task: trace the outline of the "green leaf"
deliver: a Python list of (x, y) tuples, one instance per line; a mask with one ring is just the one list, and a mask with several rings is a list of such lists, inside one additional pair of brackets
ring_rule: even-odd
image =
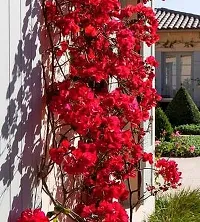
[(69, 208), (65, 208), (63, 213), (66, 215), (72, 212), (71, 211)]
[(59, 221), (57, 217), (53, 219), (53, 222), (59, 222)]

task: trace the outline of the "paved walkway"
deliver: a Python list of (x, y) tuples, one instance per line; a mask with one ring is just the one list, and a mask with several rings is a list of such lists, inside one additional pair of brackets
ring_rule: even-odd
[[(160, 193), (160, 195), (172, 194), (177, 191), (183, 189), (194, 189), (199, 188), (200, 190), (200, 157), (195, 157), (191, 158), (170, 158), (170, 160), (175, 160), (178, 165), (179, 171), (182, 172), (182, 179), (181, 181), (182, 185), (177, 189), (171, 189), (163, 193)], [(162, 183), (162, 179), (160, 182)]]
[(192, 158), (173, 158), (177, 163), (180, 171), (182, 172), (182, 184), (180, 188), (192, 188), (190, 189), (200, 188), (200, 157), (194, 157)]

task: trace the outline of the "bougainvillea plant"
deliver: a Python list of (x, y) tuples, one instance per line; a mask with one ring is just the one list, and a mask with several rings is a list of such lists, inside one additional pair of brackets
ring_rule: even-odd
[[(53, 220), (57, 222), (57, 216), (61, 214), (75, 221), (100, 222), (125, 222), (132, 221), (132, 211), (135, 205), (131, 199), (135, 191), (131, 188), (130, 179), (134, 178), (141, 171), (140, 162), (148, 162), (153, 165), (153, 154), (144, 152), (142, 146), (145, 130), (141, 127), (143, 122), (150, 118), (150, 110), (155, 107), (159, 97), (152, 84), (154, 77), (154, 67), (158, 65), (153, 56), (144, 59), (140, 53), (142, 44), (150, 46), (158, 40), (157, 29), (157, 22), (153, 10), (145, 6), (146, 0), (134, 6), (132, 4), (122, 9), (119, 0), (43, 0), (42, 5), (44, 20), (43, 34), (46, 40), (47, 48), (43, 54), (44, 93), (46, 99), (47, 121), (47, 130), (46, 142), (39, 176), (42, 180), (43, 188), (55, 206), (54, 210), (45, 216), (40, 210), (26, 210), (18, 220), (19, 222), (32, 221), (36, 222)], [(167, 161), (157, 161), (157, 174), (162, 175), (166, 184), (173, 187), (177, 186), (181, 175), (177, 170), (177, 165)], [(51, 192), (46, 181), (52, 169), (56, 164), (58, 171), (59, 190), (60, 194), (58, 200)], [(123, 207), (122, 201), (129, 199), (130, 217)]]

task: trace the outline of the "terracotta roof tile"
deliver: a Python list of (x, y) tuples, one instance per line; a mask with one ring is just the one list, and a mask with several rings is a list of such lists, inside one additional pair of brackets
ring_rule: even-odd
[(200, 15), (198, 15), (182, 12), (172, 10), (164, 8), (157, 8), (156, 11), (156, 15), (159, 25), (158, 24), (158, 29), (162, 30), (169, 29), (200, 29)]

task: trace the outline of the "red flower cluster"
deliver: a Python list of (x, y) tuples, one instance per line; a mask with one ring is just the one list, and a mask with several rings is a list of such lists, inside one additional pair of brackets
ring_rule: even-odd
[[(102, 221), (109, 222), (127, 222), (128, 220), (128, 216), (123, 208), (121, 208), (121, 205), (117, 202), (108, 203), (107, 201), (104, 201), (100, 202), (98, 207), (95, 206), (95, 204), (90, 205), (83, 208), (81, 216), (84, 218), (93, 218), (90, 220), (87, 221), (93, 221), (98, 222)], [(97, 215), (101, 215), (99, 216), (97, 218)]]
[[(46, 25), (50, 36), (51, 53), (51, 65), (52, 69), (48, 69), (49, 75), (52, 75), (49, 82), (48, 101), (48, 107), (51, 113), (54, 128), (53, 145), (49, 152), (50, 157), (53, 162), (59, 165), (64, 175), (78, 175), (78, 186), (72, 190), (79, 190), (81, 197), (78, 201), (79, 207), (78, 211), (85, 221), (92, 222), (128, 222), (128, 216), (120, 203), (113, 200), (122, 201), (128, 198), (129, 192), (126, 185), (126, 180), (135, 176), (140, 161), (153, 163), (153, 155), (142, 150), (141, 141), (145, 133), (140, 124), (149, 118), (149, 112), (156, 104), (160, 97), (158, 95), (152, 84), (154, 76), (154, 67), (158, 65), (153, 57), (148, 57), (145, 61), (139, 51), (143, 43), (149, 46), (158, 40), (157, 29), (157, 22), (153, 10), (141, 3), (134, 6), (128, 6), (122, 9), (118, 0), (63, 0), (55, 1), (47, 0), (44, 7)], [(171, 163), (167, 165), (161, 162), (156, 165), (167, 182), (176, 184), (178, 180), (175, 173), (176, 166)], [(48, 221), (44, 214), (39, 210), (26, 210), (18, 221)], [(63, 81), (58, 82), (57, 74), (65, 76)], [(73, 143), (74, 139), (78, 137), (78, 143)], [(131, 20), (132, 16), (137, 15), (137, 19)], [(66, 69), (66, 64), (70, 65)]]
[(164, 159), (159, 159), (155, 165), (157, 169), (157, 174), (162, 176), (165, 182), (165, 186), (162, 188), (167, 189), (170, 187), (175, 188), (179, 185), (179, 182), (181, 178), (181, 172), (178, 171), (177, 164), (176, 162), (172, 160), (168, 160), (163, 158)]
[(28, 209), (24, 211), (23, 211), (20, 218), (18, 218), (17, 222), (49, 222), (49, 219), (45, 216), (44, 211), (43, 213), (40, 209), (30, 210), (32, 209)]
[[(69, 143), (70, 137), (66, 137), (65, 143), (50, 149), (50, 155), (52, 160), (61, 166), (63, 171), (75, 175), (82, 175), (83, 181), (82, 192), (84, 199), (80, 201), (83, 206), (81, 214), (87, 221), (128, 221), (128, 217), (122, 206), (112, 199), (123, 200), (128, 199), (128, 192), (124, 181), (130, 177), (134, 177), (139, 160), (153, 162), (153, 154), (143, 153), (140, 141), (144, 134), (141, 123), (149, 118), (149, 110), (155, 105), (159, 97), (151, 84), (154, 77), (153, 68), (157, 63), (153, 57), (148, 57), (145, 62), (137, 51), (141, 49), (141, 41), (151, 46), (158, 38), (156, 33), (157, 23), (153, 10), (141, 4), (121, 9), (118, 0), (77, 0), (70, 1), (71, 7), (66, 11), (66, 1), (61, 1), (59, 6), (50, 1), (46, 2), (46, 9), (48, 21), (57, 33), (59, 29), (63, 39), (70, 35), (70, 41), (63, 41), (55, 47), (59, 57), (67, 53), (70, 57), (69, 72), (65, 81), (53, 83), (49, 107), (57, 118), (58, 123), (68, 125), (80, 137), (77, 145)], [(114, 90), (108, 90), (111, 78), (113, 82), (118, 82)], [(129, 18), (134, 14), (139, 14), (138, 19), (131, 23)]]

